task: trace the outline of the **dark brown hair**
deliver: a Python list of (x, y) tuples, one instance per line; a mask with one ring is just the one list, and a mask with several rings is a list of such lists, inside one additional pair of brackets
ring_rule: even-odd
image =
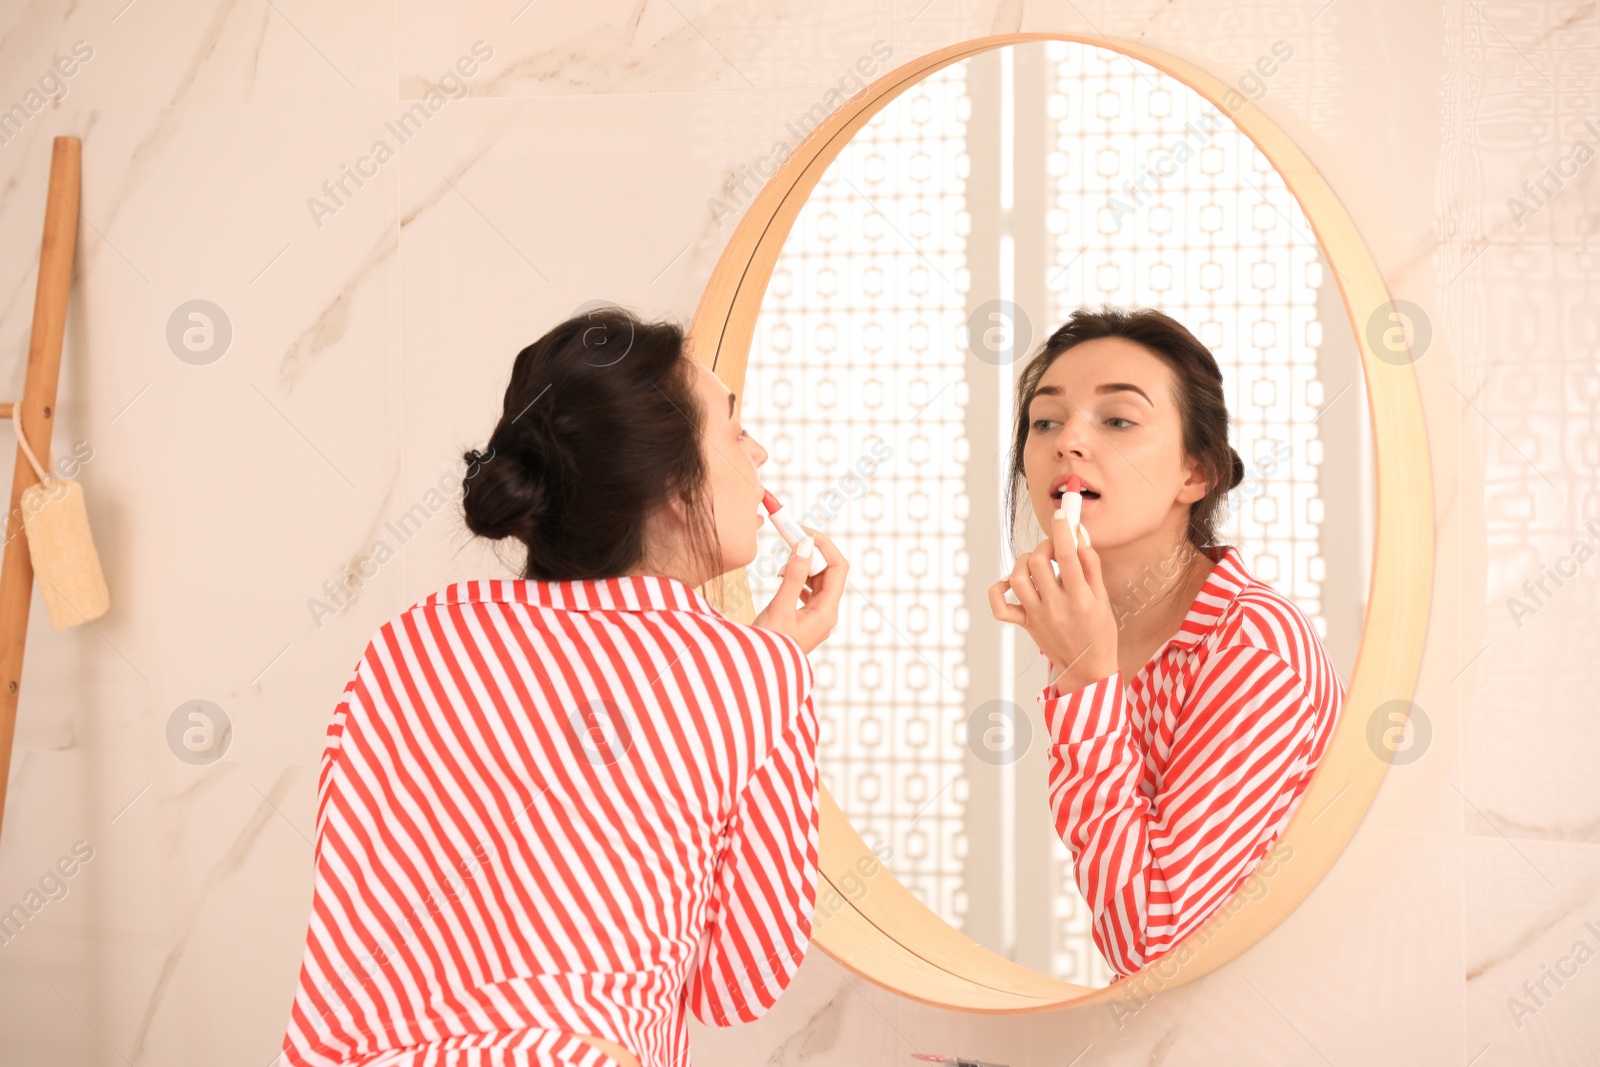
[(549, 581), (607, 578), (629, 573), (646, 563), (646, 520), (675, 495), (687, 505), (690, 550), (705, 575), (722, 573), (701, 437), (706, 415), (694, 393), (695, 373), (681, 327), (669, 322), (648, 322), (619, 307), (603, 306), (575, 314), (517, 353), (498, 422), (490, 436), (487, 451), (467, 450), (462, 504), (468, 530), (487, 539), (518, 538), (528, 550), (522, 578)]
[(1099, 310), (1079, 308), (1051, 336), (1024, 369), (1017, 383), (1016, 418), (1006, 496), (1007, 511), (1014, 532), (1019, 502), (1018, 488), (1024, 481), (1023, 452), (1031, 425), (1029, 409), (1045, 372), (1054, 361), (1077, 344), (1098, 338), (1118, 337), (1141, 345), (1172, 368), (1176, 382), (1176, 399), (1182, 427), (1182, 443), (1186, 458), (1200, 461), (1211, 483), (1206, 496), (1190, 505), (1187, 538), (1197, 549), (1216, 545), (1218, 518), (1225, 495), (1243, 479), (1245, 465), (1227, 440), (1228, 420), (1221, 372), (1211, 352), (1181, 323), (1154, 308), (1121, 308), (1103, 305)]

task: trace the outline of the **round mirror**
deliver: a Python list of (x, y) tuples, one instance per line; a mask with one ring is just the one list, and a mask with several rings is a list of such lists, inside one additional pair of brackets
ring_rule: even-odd
[[(1346, 840), (1391, 754), (1367, 744), (1371, 686), (1354, 684), (1385, 554), (1428, 551), (1412, 534), (1428, 526), (1426, 488), (1388, 532), (1377, 525), (1382, 450), (1378, 397), (1419, 434), (1406, 325), (1332, 197), (1307, 204), (1315, 174), (1254, 108), (1292, 53), (1282, 42), (1230, 87), (1168, 60), (1077, 40), (1025, 35), (963, 45), (893, 71), (834, 110), (821, 106), (794, 121), (810, 134), (747, 209), (695, 319), (695, 349), (740, 396), (741, 417), (771, 453), (762, 478), (806, 525), (828, 533), (852, 561), (851, 583), (835, 634), (814, 654), (825, 794), (823, 884), (814, 937), (857, 971), (916, 998), (978, 1010), (1026, 1010), (1072, 1001), (1121, 979), (1100, 942), (1052, 784), (1051, 739), (1039, 698), (1052, 673), (1027, 633), (992, 616), (988, 588), (1047, 535), (1020, 484), (1015, 523), (1007, 507), (1021, 373), (1048, 337), (1079, 308), (1155, 307), (1183, 324), (1217, 359), (1242, 479), (1227, 495), (1217, 530), (1251, 574), (1294, 602), (1321, 640), (1345, 696), (1334, 739), (1316, 764), (1315, 787), (1284, 802), (1296, 820), (1250, 877), (1286, 884), (1276, 903), (1286, 915)], [(769, 599), (788, 548), (769, 527), (736, 604)], [(1187, 972), (1200, 973), (1266, 931), (1277, 917), (1260, 907)], [(1423, 620), (1399, 617), (1400, 656), (1381, 665), (1410, 692)], [(1241, 890), (1205, 904), (1211, 931), (1262, 894)], [(1167, 590), (1111, 590), (1124, 611)], [(1428, 484), (1425, 456), (1389, 481)], [(1299, 810), (1345, 796), (1338, 819)]]

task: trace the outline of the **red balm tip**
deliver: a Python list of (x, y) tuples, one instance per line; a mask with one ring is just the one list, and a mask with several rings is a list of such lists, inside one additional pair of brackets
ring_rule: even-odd
[(769, 490), (764, 490), (763, 500), (763, 504), (769, 514), (775, 514), (781, 507), (780, 503), (773, 493)]
[(1070, 476), (1064, 487), (1064, 492), (1081, 492), (1083, 484), (1082, 480), (1077, 474)]

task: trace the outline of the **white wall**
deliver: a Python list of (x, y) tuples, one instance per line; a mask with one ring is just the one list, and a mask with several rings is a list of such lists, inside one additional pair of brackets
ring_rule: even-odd
[[(79, 39), (92, 48), (58, 105), (39, 111), (0, 151), (0, 394), (20, 395), (52, 136), (84, 139), (82, 220), (53, 453), (93, 448), (81, 472), (115, 607), (94, 625), (56, 634), (35, 598), (0, 857), (0, 908), (10, 908), (80, 839), (94, 856), (0, 953), (0, 1058), (6, 1063), (267, 1064), (280, 1042), (300, 958), (309, 901), (317, 758), (328, 712), (374, 627), (451, 579), (506, 571), (442, 510), (366, 583), (355, 605), (317, 626), (306, 602), (386, 531), (489, 433), (514, 353), (582, 302), (604, 297), (686, 321), (734, 223), (707, 210), (726, 178), (760, 159), (877, 39), (900, 61), (965, 38), (1020, 29), (1096, 32), (1148, 41), (1233, 81), (1280, 37), (1295, 49), (1260, 104), (1300, 142), (1350, 209), (1395, 293), (1426, 308), (1434, 337), (1416, 367), (1426, 406), (1438, 503), (1436, 592), (1418, 700), (1434, 731), (1424, 757), (1392, 769), (1370, 814), (1328, 878), (1288, 922), (1233, 966), (1163, 996), (1120, 1029), (1104, 1007), (1030, 1017), (971, 1017), (900, 1001), (813, 952), (786, 998), (756, 1025), (694, 1035), (699, 1064), (905, 1064), (914, 1050), (1010, 1064), (1101, 1063), (1579, 1063), (1600, 1061), (1600, 964), (1585, 964), (1518, 1026), (1506, 1002), (1583, 942), (1600, 950), (1600, 791), (1592, 785), (1600, 730), (1587, 669), (1596, 657), (1600, 560), (1586, 562), (1535, 614), (1514, 621), (1506, 601), (1600, 520), (1596, 165), (1518, 227), (1505, 202), (1582, 139), (1599, 149), (1598, 23), (1592, 6), (1410, 2), (974, 4), (951, 0), (811, 4), (312, 3), (302, 0), (212, 6), (114, 0), (90, 5), (11, 5), (0, 17), (0, 107), (10, 107)], [(336, 212), (315, 222), (305, 202), (356, 159), (478, 39), (493, 48), (465, 99), (450, 100)], [(174, 709), (197, 698), (221, 704), (234, 724), (231, 748), (207, 767), (175, 759), (165, 736)], [(219, 304), (234, 329), (229, 351), (205, 367), (178, 360), (165, 340), (169, 316), (192, 298)]]

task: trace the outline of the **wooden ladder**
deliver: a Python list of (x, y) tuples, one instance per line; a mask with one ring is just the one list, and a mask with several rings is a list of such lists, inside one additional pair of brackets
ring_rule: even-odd
[[(15, 419), (14, 429), (26, 435), (43, 467), (48, 467), (63, 342), (76, 239), (81, 181), (81, 143), (78, 137), (57, 136), (53, 145), (34, 311), (23, 395), (17, 403), (0, 403), (0, 416)], [(22, 492), (40, 481), (19, 445), (16, 450), (3, 556), (0, 560), (0, 828), (3, 822), (34, 576), (20, 505)]]

